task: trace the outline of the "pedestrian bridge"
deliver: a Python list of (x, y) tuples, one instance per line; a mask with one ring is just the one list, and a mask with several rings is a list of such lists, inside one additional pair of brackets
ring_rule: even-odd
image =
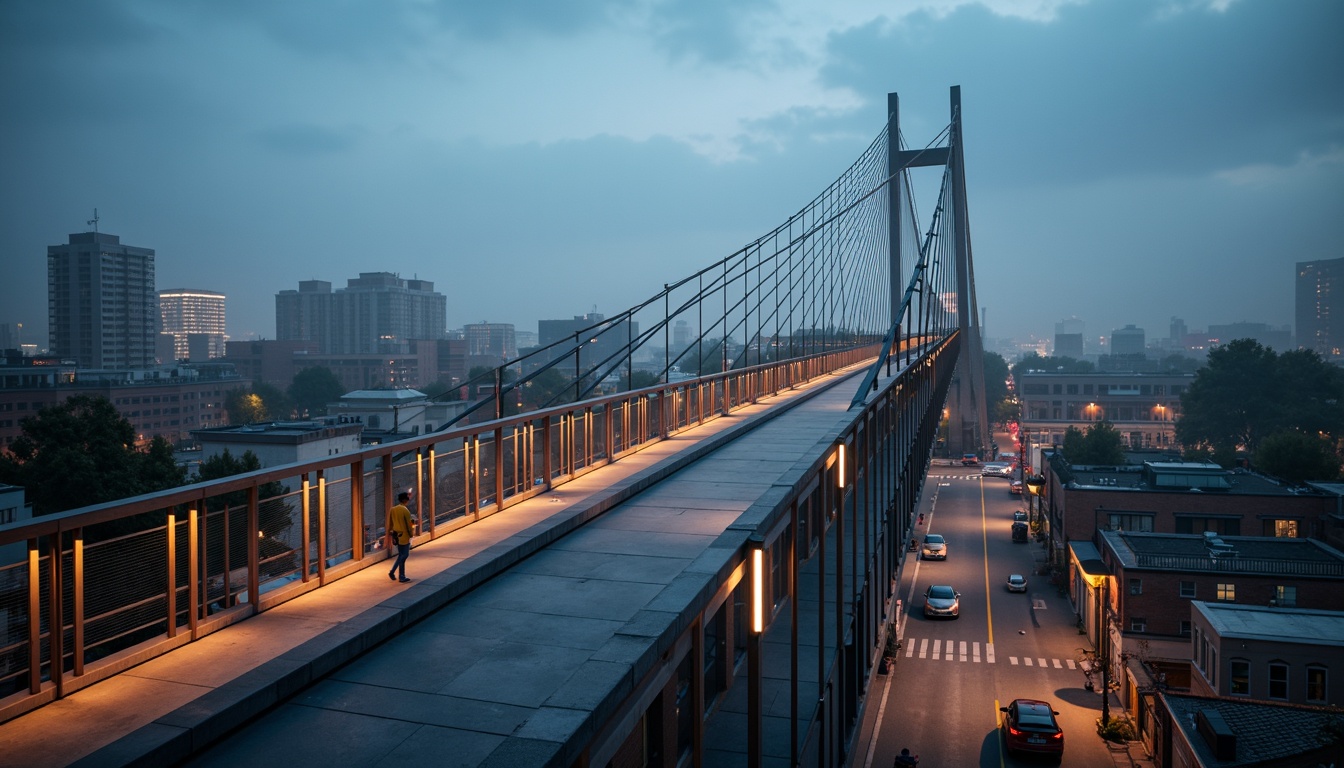
[[(868, 682), (885, 639), (895, 570), (939, 431), (955, 453), (985, 434), (979, 355), (960, 167), (959, 92), (954, 88), (946, 147), (900, 150), (894, 95), (883, 139), (868, 150), (885, 161), (874, 179), (847, 174), (779, 230), (629, 312), (624, 322), (578, 332), (572, 346), (494, 372), (494, 387), (470, 423), (351, 454), (266, 470), (0, 527), (0, 551), (21, 551), (0, 573), (0, 764), (229, 764), (281, 754), (347, 763), (456, 761), (468, 765), (672, 765), (689, 756), (700, 765), (846, 764), (861, 720)], [(677, 354), (666, 343), (661, 384), (604, 394), (598, 385), (624, 362), (630, 384), (636, 350), (691, 315), (699, 337)], [(413, 489), (417, 532), (406, 586), (384, 578), (383, 520), (399, 489)], [(925, 236), (898, 236), (914, 220), (905, 173), (920, 164), (945, 166), (942, 197)], [(575, 365), (570, 401), (510, 415), (517, 394), (558, 363)], [(691, 359), (700, 376), (676, 382), (667, 372)], [(624, 346), (595, 343), (615, 327), (627, 336)], [(635, 325), (661, 303), (661, 318)], [(874, 242), (887, 245), (883, 258), (872, 260)]]

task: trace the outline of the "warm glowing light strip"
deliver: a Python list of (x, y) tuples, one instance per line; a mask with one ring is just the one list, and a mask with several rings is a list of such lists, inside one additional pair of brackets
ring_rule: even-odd
[(846, 488), (845, 475), (845, 446), (843, 443), (838, 446), (838, 462), (839, 466), (838, 473), (838, 484), (841, 489)]
[(752, 631), (757, 634), (762, 633), (764, 628), (764, 600), (763, 577), (763, 550), (758, 548), (752, 550)]

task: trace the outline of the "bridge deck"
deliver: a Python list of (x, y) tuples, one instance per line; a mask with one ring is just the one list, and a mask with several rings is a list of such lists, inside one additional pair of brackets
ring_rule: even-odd
[(173, 763), (274, 705), (279, 707), (198, 757), (203, 764), (232, 764), (263, 756), (302, 755), (305, 763), (370, 764), (384, 758), (413, 763), (441, 761), (449, 749), (456, 765), (542, 763), (576, 733), (596, 726), (592, 714), (634, 678), (693, 590), (701, 589), (720, 564), (711, 545), (798, 462), (810, 462), (843, 422), (857, 376), (831, 376), (696, 427), (412, 551), (408, 586), (389, 582), (381, 562), (0, 726), (0, 765)]

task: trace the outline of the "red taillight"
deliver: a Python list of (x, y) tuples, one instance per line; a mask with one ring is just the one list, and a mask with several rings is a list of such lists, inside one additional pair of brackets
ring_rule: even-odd
[(1063, 736), (1062, 732), (1057, 732), (1052, 735), (1052, 739), (1057, 739), (1062, 740)]
[(1009, 730), (1010, 735), (1017, 736), (1022, 736), (1022, 731), (1010, 725)]

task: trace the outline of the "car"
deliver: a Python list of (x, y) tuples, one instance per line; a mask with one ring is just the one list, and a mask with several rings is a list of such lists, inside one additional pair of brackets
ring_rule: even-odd
[(1012, 463), (1006, 462), (987, 462), (982, 466), (981, 477), (989, 477), (1010, 478), (1016, 472), (1016, 467)]
[(1013, 512), (1013, 522), (1020, 522), (1024, 523), (1028, 522), (1028, 518), (1027, 513), (1021, 510), (1017, 510)]
[(1014, 522), (1011, 527), (1012, 539), (1015, 543), (1024, 543), (1028, 541), (1029, 533), (1029, 528), (1026, 522)]
[(946, 617), (955, 618), (959, 617), (959, 599), (960, 595), (951, 585), (932, 585), (926, 589), (923, 613), (926, 618), (939, 617)]
[(947, 544), (943, 536), (938, 534), (928, 534), (924, 536), (921, 552), (921, 559), (934, 559), (945, 560), (947, 556)]
[(1019, 480), (1013, 480), (1008, 488), (1011, 495), (1022, 495), (1023, 491), (1023, 483)]
[(1012, 574), (1007, 578), (1006, 587), (1009, 592), (1027, 592), (1027, 581), (1025, 577), (1019, 574)]
[(961, 464), (964, 466), (973, 466), (979, 464), (978, 455), (974, 453), (964, 453), (961, 458)]
[(1064, 735), (1056, 719), (1057, 713), (1048, 702), (1032, 699), (1016, 699), (1007, 706), (999, 708), (1004, 714), (1001, 725), (1004, 741), (1005, 751), (1009, 754), (1028, 752), (1053, 755), (1061, 760), (1064, 749)]

